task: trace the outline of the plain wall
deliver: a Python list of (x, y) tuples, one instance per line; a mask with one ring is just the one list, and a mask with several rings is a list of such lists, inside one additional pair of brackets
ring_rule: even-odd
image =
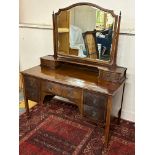
[[(70, 0), (66, 1), (58, 0), (20, 0), (20, 23), (29, 23), (45, 25), (52, 25), (52, 13), (53, 11), (56, 12), (60, 9), (58, 8), (63, 8), (68, 6), (74, 3), (79, 2), (84, 2), (80, 0)], [(134, 31), (134, 26), (135, 18), (134, 13), (135, 15), (134, 5), (135, 1), (133, 0), (118, 0), (120, 1), (112, 0), (85, 0), (85, 2), (89, 2), (94, 3), (104, 8), (114, 10), (114, 12), (118, 15), (121, 10), (122, 14), (121, 31)]]
[(70, 14), (71, 15), (71, 19), (70, 23), (74, 25), (75, 26), (79, 27), (82, 31), (83, 32), (89, 31), (93, 31), (95, 29), (96, 23), (96, 9), (93, 8), (88, 6), (84, 6), (82, 7), (77, 7), (73, 9), (70, 10), (72, 10)]
[(37, 29), (33, 28), (34, 29), (28, 28), (20, 28), (19, 31), (19, 43), (20, 41), (19, 48), (19, 56), (20, 66), (20, 70), (24, 70), (30, 68), (39, 64), (40, 64), (40, 57), (47, 55), (49, 55), (53, 54), (53, 34), (52, 30)]
[[(53, 54), (53, 50), (52, 17), (52, 13), (53, 11), (57, 12), (59, 8), (63, 8), (77, 2), (81, 2), (83, 1), (73, 0), (64, 1), (58, 0), (20, 0), (20, 24), (27, 23), (31, 25), (49, 25), (52, 29), (44, 29), (32, 28), (20, 27), (19, 31), (20, 35), (19, 37), (20, 47), (20, 59), (19, 57), (20, 65), (20, 70), (24, 70), (34, 66), (40, 64), (40, 57), (49, 54)], [(118, 50), (117, 64), (121, 66), (127, 67), (127, 76), (126, 87), (124, 96), (124, 100), (122, 114), (122, 118), (133, 121), (135, 120), (135, 89), (134, 91), (135, 84), (134, 75), (135, 77), (134, 67), (134, 63), (135, 35), (120, 35), (119, 41)], [(121, 10), (122, 14), (121, 27), (121, 32), (134, 33), (134, 0), (125, 0), (127, 1), (122, 0), (118, 1), (112, 0), (89, 0), (88, 2), (94, 3), (102, 7), (113, 10), (117, 15)], [(113, 109), (113, 113), (116, 113), (117, 108), (118, 110), (117, 104), (115, 104)]]

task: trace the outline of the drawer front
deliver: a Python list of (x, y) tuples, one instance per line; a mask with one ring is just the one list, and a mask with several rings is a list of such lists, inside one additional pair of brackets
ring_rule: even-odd
[(103, 122), (105, 121), (105, 109), (101, 109), (91, 106), (84, 104), (84, 115), (90, 119), (92, 119), (96, 121)]
[(87, 91), (85, 91), (84, 94), (84, 115), (97, 121), (101, 121), (104, 122), (105, 120), (106, 108), (107, 100), (107, 96), (104, 96), (104, 94), (99, 94)]
[(56, 95), (67, 98), (73, 101), (80, 101), (82, 97), (82, 90), (80, 89), (67, 86), (60, 84), (49, 82), (47, 82), (43, 81), (42, 83), (42, 87), (43, 91), (47, 92), (52, 93), (55, 95)]
[(90, 106), (93, 106), (97, 108), (104, 108), (105, 104), (107, 101), (107, 97), (102, 94), (99, 94), (87, 91), (84, 91), (84, 103)]
[(39, 101), (39, 80), (33, 77), (25, 76), (24, 79), (25, 91), (27, 99), (29, 99), (33, 101)]

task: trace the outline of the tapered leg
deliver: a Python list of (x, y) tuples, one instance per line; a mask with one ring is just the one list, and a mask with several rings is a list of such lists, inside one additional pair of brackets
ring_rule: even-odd
[(105, 134), (105, 146), (107, 146), (108, 145), (109, 137), (110, 124), (110, 120), (112, 105), (112, 96), (108, 96), (108, 101), (107, 106), (106, 110), (107, 108), (106, 118), (105, 131), (104, 136)]
[(76, 102), (80, 112), (80, 114), (83, 118), (84, 107), (83, 106), (84, 103), (83, 102), (83, 91), (82, 91), (80, 100)]
[(25, 84), (24, 76), (22, 75), (23, 86), (23, 90), (24, 100), (25, 105), (26, 113), (28, 117), (30, 116), (29, 111), (29, 106), (27, 97), (26, 97)]
[(118, 119), (117, 124), (120, 124), (120, 120), (121, 116), (122, 108), (124, 95), (125, 86), (125, 82), (123, 86), (122, 98), (121, 103), (121, 107), (118, 113)]
[(45, 96), (46, 96), (44, 92), (41, 92), (39, 104), (41, 105), (39, 106), (43, 106)]
[(119, 125), (120, 124), (121, 112), (122, 108), (120, 108), (120, 110), (118, 112), (118, 117), (117, 124)]
[(80, 107), (80, 113), (83, 118), (83, 104), (81, 104)]
[(80, 114), (83, 118), (83, 110), (84, 112), (83, 107), (83, 98), (78, 104), (79, 112), (80, 110)]
[(25, 107), (26, 111), (28, 117), (29, 115), (29, 108), (28, 99), (25, 98), (24, 100), (25, 104)]

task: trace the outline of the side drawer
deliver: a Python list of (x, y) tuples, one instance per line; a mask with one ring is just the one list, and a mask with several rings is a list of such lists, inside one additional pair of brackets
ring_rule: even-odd
[(107, 96), (103, 95), (105, 94), (100, 94), (93, 92), (88, 91), (84, 91), (84, 115), (89, 118), (97, 121), (101, 121), (104, 122), (105, 120), (106, 108), (107, 100)]
[(55, 83), (46, 81), (43, 81), (42, 84), (42, 90), (46, 92), (52, 93), (59, 96), (67, 98), (73, 101), (79, 101), (82, 97), (82, 90), (80, 89), (67, 86), (60, 84)]
[(105, 121), (105, 109), (101, 109), (91, 106), (90, 106), (86, 104), (84, 104), (84, 114), (87, 118), (92, 119), (96, 121), (103, 122)]
[(30, 76), (24, 76), (24, 81), (25, 91), (27, 99), (29, 99), (33, 101), (39, 101), (39, 94), (40, 84), (38, 79)]
[(102, 94), (98, 94), (94, 92), (86, 91), (84, 91), (84, 103), (90, 106), (92, 106), (98, 108), (104, 108), (105, 104), (107, 101), (107, 97), (106, 96)]

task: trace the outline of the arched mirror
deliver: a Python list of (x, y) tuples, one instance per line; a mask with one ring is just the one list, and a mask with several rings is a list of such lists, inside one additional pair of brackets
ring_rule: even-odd
[(117, 53), (118, 35), (119, 30), (118, 17), (112, 10), (108, 10), (95, 5), (90, 3), (78, 3), (63, 9), (59, 9), (58, 13), (54, 14), (54, 27), (55, 43), (55, 47), (56, 55), (62, 57), (71, 58), (86, 61), (90, 61), (98, 63), (113, 64), (115, 63), (116, 53)]

